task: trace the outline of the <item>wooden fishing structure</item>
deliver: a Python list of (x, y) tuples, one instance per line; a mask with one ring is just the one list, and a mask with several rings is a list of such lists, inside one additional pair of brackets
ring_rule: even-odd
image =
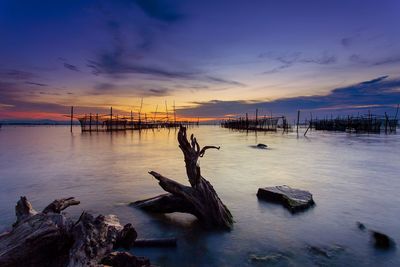
[(308, 128), (306, 132), (310, 129), (313, 129), (319, 131), (332, 131), (343, 132), (366, 133), (374, 133), (378, 134), (382, 132), (386, 133), (395, 133), (398, 125), (397, 111), (395, 117), (389, 117), (385, 111), (385, 115), (375, 115), (370, 113), (365, 115), (351, 116), (339, 116), (335, 118), (327, 118), (311, 120), (310, 119)]
[[(253, 131), (276, 131), (280, 128), (282, 128), (284, 132), (288, 132), (291, 127), (288, 122), (285, 116), (274, 116), (270, 115), (270, 116), (265, 115), (260, 118), (258, 114), (258, 109), (257, 109), (254, 117), (249, 117), (248, 113), (246, 113), (245, 117), (239, 117), (234, 119), (230, 118), (221, 122), (221, 127), (226, 128), (238, 130)], [(281, 124), (278, 123), (281, 122)]]
[(152, 118), (146, 113), (142, 113), (141, 108), (136, 114), (132, 111), (127, 115), (115, 114), (111, 106), (109, 114), (97, 114), (92, 113), (81, 115), (74, 114), (74, 107), (71, 107), (70, 120), (70, 130), (72, 133), (74, 119), (78, 120), (80, 124), (82, 132), (110, 132), (117, 131), (138, 130), (164, 128), (176, 128), (182, 125), (186, 126), (192, 126), (199, 125), (199, 120), (187, 120), (177, 119), (175, 108), (174, 106), (174, 115), (173, 120), (170, 120), (166, 104), (166, 110), (165, 115), (157, 116), (157, 107)]

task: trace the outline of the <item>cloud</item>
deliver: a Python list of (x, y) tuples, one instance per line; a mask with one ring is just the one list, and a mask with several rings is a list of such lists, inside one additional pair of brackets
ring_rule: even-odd
[(79, 70), (77, 66), (64, 62), (63, 66), (67, 69), (70, 69), (68, 70), (79, 72)]
[[(199, 69), (188, 67), (187, 65), (174, 62), (169, 62), (166, 68), (165, 62), (154, 60), (149, 52), (157, 43), (157, 35), (161, 33), (165, 36), (172, 25), (164, 25), (161, 27), (157, 24), (147, 22), (143, 26), (139, 19), (139, 21), (127, 18), (121, 18), (111, 12), (100, 11), (105, 19), (105, 26), (111, 38), (110, 47), (98, 51), (94, 58), (88, 59), (86, 66), (90, 69), (91, 73), (96, 76), (101, 76), (110, 80), (106, 83), (110, 84), (118, 80), (134, 78), (158, 81), (197, 81), (203, 83), (202, 86), (207, 87), (207, 84), (215, 84), (233, 86), (246, 86), (241, 82), (211, 75)], [(178, 7), (170, 2), (158, 0), (137, 0), (135, 2), (146, 15), (159, 21), (166, 22), (176, 22), (184, 17), (177, 11)], [(101, 85), (97, 85), (98, 89), (105, 89)], [(133, 34), (136, 38), (130, 38)]]
[(89, 60), (87, 65), (91, 70), (93, 75), (104, 75), (116, 79), (120, 79), (130, 75), (145, 75), (150, 76), (157, 80), (164, 79), (190, 80), (216, 84), (221, 84), (233, 86), (245, 86), (245, 84), (233, 80), (229, 80), (214, 76), (208, 75), (200, 71), (194, 70), (187, 70), (183, 71), (171, 69), (166, 69), (156, 66), (142, 65), (131, 62), (127, 62), (124, 58), (122, 50), (117, 49), (113, 52), (101, 54), (97, 60)]
[(365, 59), (358, 54), (352, 54), (351, 56), (350, 54), (349, 61), (350, 61), (354, 63), (361, 64), (367, 64), (369, 63), (368, 60)]
[(166, 96), (170, 94), (170, 90), (166, 88), (159, 88), (157, 89), (150, 89), (148, 90), (151, 95), (160, 96)]
[(30, 82), (25, 82), (26, 84), (39, 86), (44, 87), (49, 85), (47, 84), (42, 83)]
[(228, 80), (212, 76), (205, 76), (205, 81), (209, 81), (213, 83), (216, 83), (230, 85), (243, 87), (246, 86), (246, 85), (240, 82), (235, 81), (231, 80)]
[(94, 86), (94, 89), (102, 91), (111, 90), (117, 87), (113, 84), (109, 83), (99, 83)]
[(355, 110), (361, 111), (365, 111), (370, 108), (377, 109), (382, 109), (392, 107), (400, 103), (400, 78), (391, 79), (387, 76), (383, 76), (370, 80), (356, 84), (334, 89), (327, 95), (302, 96), (289, 98), (283, 98), (271, 101), (246, 101), (242, 100), (234, 101), (226, 101), (214, 100), (206, 102), (192, 102), (193, 106), (182, 107), (178, 110), (180, 115), (187, 116), (222, 117), (228, 114), (243, 114), (247, 112), (253, 114), (256, 108), (267, 114), (272, 111), (276, 114), (294, 115), (298, 109), (305, 111), (312, 111), (317, 113), (332, 112), (351, 112)]
[(329, 65), (333, 64), (337, 62), (337, 56), (333, 55), (326, 52), (322, 53), (320, 56), (314, 57), (309, 57), (303, 56), (301, 52), (295, 52), (281, 55), (276, 55), (272, 53), (264, 53), (259, 55), (259, 58), (267, 58), (281, 63), (280, 65), (269, 70), (263, 72), (262, 74), (269, 74), (276, 73), (283, 70), (291, 67), (296, 64), (310, 64), (325, 65)]
[(342, 45), (342, 46), (347, 47), (351, 46), (353, 42), (353, 39), (350, 37), (345, 37), (347, 38), (342, 38), (340, 42)]
[[(1, 119), (9, 119), (22, 116), (26, 119), (29, 119), (36, 114), (47, 114), (45, 116), (57, 116), (62, 119), (62, 114), (68, 113), (70, 107), (63, 104), (55, 103), (50, 103), (45, 101), (41, 101), (41, 98), (36, 98), (33, 101), (32, 97), (42, 95), (53, 95), (58, 96), (62, 93), (55, 92), (33, 91), (28, 89), (23, 85), (28, 86), (24, 83), (0, 81), (0, 115)], [(106, 113), (107, 109), (96, 107), (84, 107), (78, 106), (75, 110), (80, 113), (87, 113), (91, 112)]]
[(400, 63), (400, 56), (391, 56), (393, 57), (389, 57), (378, 60), (373, 63), (372, 64), (372, 65), (379, 66), (379, 65), (392, 64)]
[(389, 57), (385, 57), (377, 59), (369, 59), (365, 58), (358, 54), (353, 54), (349, 57), (349, 61), (358, 64), (362, 64), (372, 66), (379, 66), (389, 64), (396, 64), (400, 63), (400, 55), (391, 56)]
[(156, 76), (165, 78), (180, 79), (187, 79), (196, 74), (191, 72), (168, 70), (155, 66), (151, 66), (139, 65), (133, 63), (129, 63), (122, 60), (120, 55), (117, 51), (117, 53), (105, 53), (101, 55), (100, 61), (88, 61), (88, 67), (92, 68), (92, 73), (97, 75), (102, 74), (113, 76), (115, 78), (121, 78), (121, 75), (132, 74), (140, 74)]
[(32, 79), (37, 77), (36, 75), (31, 72), (24, 71), (13, 69), (9, 70), (0, 70), (0, 79), (3, 80), (11, 80), (15, 81), (26, 80)]
[(184, 16), (177, 11), (177, 7), (172, 5), (171, 3), (167, 3), (167, 1), (159, 0), (135, 0), (136, 4), (140, 7), (143, 12), (150, 17), (157, 20), (168, 23), (175, 22), (182, 19)]

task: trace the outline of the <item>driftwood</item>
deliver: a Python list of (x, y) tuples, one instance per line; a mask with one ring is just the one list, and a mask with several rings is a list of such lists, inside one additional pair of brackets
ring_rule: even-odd
[(112, 252), (106, 257), (102, 259), (101, 263), (107, 266), (120, 267), (132, 267), (139, 266), (144, 267), (151, 266), (150, 262), (147, 258), (134, 256), (127, 252)]
[[(79, 219), (75, 222), (60, 212), (70, 206), (80, 204), (73, 198), (68, 198), (56, 200), (46, 207), (42, 212), (38, 212), (33, 209), (26, 197), (21, 197), (16, 206), (16, 215), (17, 219), (10, 232), (0, 235), (0, 266), (4, 267), (19, 266), (43, 266), (66, 267), (101, 266), (100, 261), (111, 253), (116, 247), (129, 247), (133, 245), (137, 235), (135, 229), (129, 224), (122, 226), (115, 215), (100, 216), (95, 217), (89, 213), (83, 212)], [(137, 265), (132, 264), (128, 266), (150, 266), (150, 262), (137, 259)], [(131, 264), (136, 256), (129, 256), (122, 259), (128, 259)], [(123, 260), (118, 256), (119, 261)], [(125, 266), (116, 264), (115, 266)]]
[(211, 146), (206, 146), (201, 148), (196, 139), (192, 134), (189, 142), (187, 136), (185, 127), (181, 126), (178, 135), (179, 147), (183, 153), (186, 166), (186, 171), (189, 182), (191, 186), (185, 186), (158, 173), (153, 171), (148, 172), (159, 181), (159, 185), (169, 193), (148, 199), (135, 202), (132, 204), (150, 212), (163, 213), (181, 212), (191, 214), (195, 216), (207, 227), (231, 229), (233, 224), (233, 219), (231, 214), (227, 207), (223, 204), (212, 186), (201, 174), (200, 166), (198, 164), (199, 157), (203, 157), (207, 149), (220, 149), (219, 147)]

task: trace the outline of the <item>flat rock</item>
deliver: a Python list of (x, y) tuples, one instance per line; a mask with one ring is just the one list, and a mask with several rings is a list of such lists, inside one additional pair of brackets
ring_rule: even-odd
[(272, 202), (280, 203), (292, 212), (300, 211), (308, 208), (314, 205), (313, 197), (311, 193), (307, 191), (296, 189), (290, 187), (285, 185), (280, 186), (268, 187), (263, 188), (259, 188), (257, 193), (257, 197), (264, 200)]

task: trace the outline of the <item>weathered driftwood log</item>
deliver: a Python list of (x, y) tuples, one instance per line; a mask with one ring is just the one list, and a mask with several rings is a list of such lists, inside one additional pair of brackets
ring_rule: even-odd
[(134, 266), (146, 267), (151, 266), (150, 262), (147, 258), (141, 257), (136, 257), (127, 252), (112, 252), (106, 257), (102, 259), (101, 263), (107, 266), (120, 267), (136, 267)]
[(193, 214), (207, 227), (231, 229), (233, 224), (233, 219), (231, 214), (227, 207), (223, 204), (212, 186), (201, 174), (200, 166), (198, 164), (199, 157), (203, 157), (207, 149), (219, 149), (219, 147), (211, 146), (200, 147), (196, 139), (192, 134), (189, 142), (187, 136), (185, 127), (181, 126), (178, 135), (179, 147), (183, 153), (186, 166), (186, 171), (189, 182), (191, 186), (185, 186), (175, 181), (165, 177), (158, 173), (153, 171), (149, 172), (153, 177), (159, 181), (159, 185), (169, 193), (148, 199), (134, 202), (133, 205), (148, 211), (159, 213), (165, 213), (180, 212)]
[[(19, 266), (50, 266), (61, 267), (101, 266), (99, 263), (103, 258), (111, 253), (113, 249), (119, 246), (132, 246), (137, 236), (135, 229), (129, 224), (122, 227), (117, 217), (113, 215), (104, 216), (102, 215), (95, 217), (88, 213), (84, 212), (76, 222), (59, 212), (70, 206), (80, 204), (73, 198), (69, 198), (56, 200), (49, 205), (41, 212), (36, 212), (25, 197), (21, 197), (16, 206), (16, 214), (17, 220), (14, 224), (12, 230), (6, 234), (0, 235), (0, 266), (4, 267)], [(149, 266), (141, 264), (129, 266)], [(132, 254), (131, 257), (136, 258)]]

